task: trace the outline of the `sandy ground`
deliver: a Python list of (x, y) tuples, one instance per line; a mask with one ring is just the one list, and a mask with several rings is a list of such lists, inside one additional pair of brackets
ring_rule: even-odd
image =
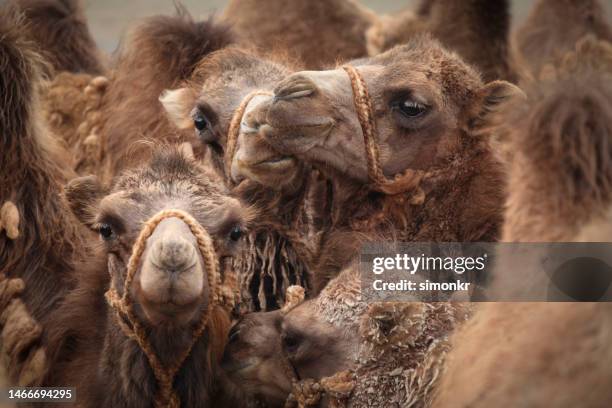
[[(113, 51), (116, 47), (121, 34), (132, 24), (142, 18), (151, 15), (172, 13), (174, 9), (174, 4), (172, 0), (84, 0), (91, 28), (95, 38), (101, 48), (108, 52)], [(220, 13), (228, 0), (183, 0), (181, 1), (194, 16), (206, 16), (212, 13)], [(390, 13), (406, 7), (413, 7), (417, 0), (361, 0), (362, 3), (379, 13)], [(512, 12), (515, 24), (525, 18), (534, 0), (511, 0)], [(609, 18), (612, 8), (612, 0), (601, 0), (606, 4)], [(260, 0), (264, 8), (267, 0)], [(314, 1), (327, 1), (325, 0), (310, 0)]]

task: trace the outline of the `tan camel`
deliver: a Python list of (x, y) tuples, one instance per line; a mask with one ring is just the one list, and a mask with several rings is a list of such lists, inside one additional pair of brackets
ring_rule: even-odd
[(514, 33), (514, 39), (515, 55), (521, 66), (527, 70), (526, 75), (538, 76), (545, 65), (559, 58), (574, 49), (576, 42), (587, 34), (591, 34), (603, 40), (612, 42), (612, 29), (609, 23), (602, 3), (598, 0), (551, 0), (538, 0), (533, 7), (527, 19)]
[[(320, 287), (352, 259), (362, 243), (360, 236), (407, 241), (489, 241), (497, 239), (501, 218), (503, 180), (500, 168), (489, 147), (485, 126), (488, 113), (504, 98), (521, 92), (514, 86), (501, 80), (483, 84), (477, 74), (454, 54), (447, 52), (434, 39), (422, 37), (405, 46), (396, 48), (373, 58), (353, 62), (368, 88), (377, 131), (369, 140), (367, 150), (349, 77), (343, 69), (299, 72), (291, 75), (277, 85), (274, 96), (258, 104), (247, 117), (246, 125), (259, 131), (277, 151), (313, 164), (330, 179), (334, 189), (331, 224), (322, 241), (322, 251), (316, 270), (321, 278)], [(378, 157), (371, 151), (372, 143), (378, 150)], [(394, 174), (400, 181), (390, 183)]]
[[(257, 56), (252, 52), (229, 46), (204, 58), (196, 67), (191, 78), (180, 88), (164, 92), (160, 99), (172, 121), (182, 130), (193, 132), (208, 146), (210, 163), (221, 173), (225, 174), (228, 184), (234, 185), (235, 193), (261, 210), (259, 219), (247, 239), (248, 244), (238, 266), (242, 276), (243, 300), (241, 311), (272, 310), (282, 306), (286, 289), (293, 284), (299, 284), (307, 288), (312, 286), (310, 274), (303, 256), (302, 231), (309, 222), (305, 216), (305, 197), (314, 183), (309, 183), (309, 174), (305, 166), (292, 158), (286, 160), (280, 156), (261, 138), (243, 139), (242, 134), (238, 135), (243, 113), (248, 114), (250, 108), (262, 96), (253, 94), (259, 92), (271, 92), (276, 83), (291, 72), (284, 61), (270, 60)], [(256, 156), (249, 156), (247, 152), (256, 152)], [(228, 142), (228, 133), (233, 135)]]
[[(579, 43), (574, 51), (556, 61), (548, 70), (549, 77), (525, 87), (529, 99), (509, 103), (501, 112), (500, 142), (509, 176), (507, 207), (503, 235), (504, 241), (550, 242), (585, 241), (610, 241), (612, 229), (609, 216), (612, 203), (612, 151), (610, 137), (612, 133), (612, 47), (608, 43), (590, 38)], [(608, 383), (612, 380), (610, 339), (612, 335), (612, 310), (609, 303), (491, 303), (481, 305), (472, 318), (453, 338), (446, 371), (440, 383), (440, 392), (434, 407), (546, 406), (555, 407), (577, 406), (592, 407), (606, 406), (612, 396)], [(526, 277), (518, 270), (513, 282), (506, 276), (494, 276), (492, 290), (507, 290)]]
[(478, 69), (486, 81), (501, 79), (513, 82), (517, 79), (514, 64), (509, 53), (509, 33), (511, 22), (508, 0), (483, 0), (469, 1), (437, 0), (423, 0), (416, 13), (411, 10), (405, 10), (397, 14), (381, 16), (375, 24), (367, 31), (368, 51), (371, 56), (387, 50), (394, 46), (403, 44), (422, 33), (429, 33), (446, 48), (459, 54), (464, 60)]
[[(228, 22), (238, 34), (241, 44), (256, 47), (267, 52), (286, 53), (293, 59), (297, 59), (300, 64), (310, 69), (321, 69), (339, 62), (361, 57), (367, 55), (365, 31), (376, 21), (376, 15), (354, 0), (334, 0), (322, 1), (294, 0), (271, 0), (263, 8), (261, 3), (254, 0), (231, 0), (222, 15), (222, 19)], [(269, 13), (273, 10), (274, 17)]]

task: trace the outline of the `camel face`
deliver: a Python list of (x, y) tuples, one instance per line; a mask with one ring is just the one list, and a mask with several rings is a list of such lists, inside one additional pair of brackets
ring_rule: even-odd
[[(127, 266), (135, 241), (144, 225), (151, 217), (164, 210), (181, 210), (195, 219), (211, 237), (221, 268), (227, 258), (237, 253), (247, 220), (244, 209), (237, 200), (228, 196), (218, 178), (176, 152), (156, 156), (148, 167), (129, 172), (120, 178), (111, 193), (102, 198), (95, 214), (94, 229), (98, 230), (108, 257), (108, 268), (119, 292), (123, 292)], [(184, 220), (177, 217), (168, 217), (159, 222), (146, 242), (131, 287), (127, 288), (137, 304), (135, 309), (143, 320), (154, 326), (165, 324), (184, 325), (193, 321), (210, 302), (209, 274), (201, 251), (194, 233)]]
[(343, 328), (326, 320), (315, 299), (302, 303), (283, 316), (280, 311), (248, 314), (231, 330), (229, 342), (225, 353), (223, 366), (231, 379), (248, 393), (262, 397), (271, 406), (282, 406), (291, 390), (291, 378), (317, 380), (354, 367), (359, 339), (356, 328), (351, 329)]
[[(160, 99), (171, 118), (180, 128), (193, 130), (201, 141), (209, 146), (216, 161), (231, 160), (231, 163), (226, 163), (226, 168), (231, 169), (231, 176), (236, 182), (248, 178), (269, 186), (276, 186), (294, 178), (299, 170), (295, 160), (279, 154), (262, 138), (255, 135), (241, 124), (244, 120), (239, 117), (234, 118), (239, 112), (241, 105), (252, 92), (271, 92), (275, 83), (288, 74), (287, 69), (275, 63), (261, 59), (241, 50), (229, 48), (211, 55), (203, 60), (194, 72), (191, 83), (202, 84), (198, 88), (190, 87), (165, 92)], [(232, 158), (225, 157), (228, 132), (233, 119), (237, 120), (241, 131), (238, 137), (235, 153)], [(261, 101), (261, 96), (254, 96), (243, 109), (245, 116)]]
[(246, 314), (231, 330), (222, 363), (222, 367), (232, 381), (250, 395), (254, 395), (264, 400), (267, 406), (274, 407), (283, 405), (291, 389), (291, 382), (284, 365), (281, 352), (282, 346), (280, 335), (280, 326), (282, 319), (281, 311), (277, 310), (272, 312)]
[(275, 150), (259, 132), (257, 127), (252, 127), (247, 124), (256, 120), (252, 115), (260, 103), (266, 103), (270, 96), (258, 95), (251, 100), (246, 107), (241, 121), (239, 134), (237, 139), (236, 150), (231, 163), (231, 177), (236, 182), (246, 179), (253, 180), (267, 187), (277, 189), (290, 184), (301, 174), (302, 165), (293, 156), (282, 154)]
[[(478, 74), (453, 54), (442, 49), (437, 42), (425, 37), (370, 59), (354, 61), (351, 65), (357, 69), (367, 85), (377, 131), (375, 135), (379, 147), (381, 168), (388, 177), (406, 169), (427, 169), (451, 155), (460, 141), (462, 131), (471, 118), (471, 110), (482, 101), (480, 90), (484, 88)], [(293, 74), (281, 81), (268, 101), (259, 104), (247, 118), (246, 125), (258, 129), (275, 149), (283, 153), (295, 155), (304, 160), (329, 166), (362, 182), (369, 180), (362, 129), (358, 117), (350, 80), (343, 68), (326, 71), (306, 71)]]

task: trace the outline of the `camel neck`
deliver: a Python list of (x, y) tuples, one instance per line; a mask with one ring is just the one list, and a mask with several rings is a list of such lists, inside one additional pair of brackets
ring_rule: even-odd
[[(102, 406), (154, 406), (154, 401), (158, 386), (153, 371), (147, 358), (136, 342), (127, 338), (118, 326), (114, 316), (108, 315), (109, 324), (100, 361), (98, 382), (104, 385), (104, 395), (100, 395)], [(174, 379), (174, 388), (183, 406), (200, 406), (210, 400), (210, 392), (212, 388), (213, 369), (207, 345), (207, 335), (205, 335), (195, 344), (189, 356), (185, 361)], [(182, 331), (167, 331), (163, 333), (154, 331), (149, 334), (152, 345), (157, 352), (162, 364), (170, 364), (172, 359), (179, 354), (181, 350), (189, 344), (190, 334), (188, 330)], [(109, 310), (109, 314), (115, 314)]]
[(333, 183), (332, 228), (350, 230), (368, 236), (368, 239), (402, 241), (432, 241), (436, 242), (489, 241), (496, 240), (501, 222), (503, 192), (501, 168), (484, 142), (468, 143), (452, 156), (426, 172), (418, 190), (395, 195), (388, 195), (373, 191), (366, 186), (336, 177), (332, 177)]

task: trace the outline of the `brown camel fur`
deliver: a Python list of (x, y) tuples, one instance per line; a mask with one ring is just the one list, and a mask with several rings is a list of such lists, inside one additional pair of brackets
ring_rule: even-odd
[[(509, 103), (501, 112), (500, 140), (509, 174), (509, 185), (503, 237), (504, 241), (586, 241), (610, 241), (612, 237), (609, 213), (612, 203), (612, 58), (612, 47), (607, 43), (590, 38), (578, 44), (575, 51), (553, 62), (547, 78), (525, 87), (529, 99)], [(435, 407), (545, 406), (554, 407), (599, 407), (608, 405), (612, 395), (608, 385), (612, 379), (611, 362), (612, 310), (609, 303), (523, 303), (501, 304), (481, 304), (472, 319), (455, 336)], [(494, 276), (492, 290), (507, 289), (510, 284), (504, 276)]]
[(99, 165), (99, 147), (100, 105), (105, 86), (104, 80), (93, 78), (105, 72), (105, 64), (103, 54), (97, 47), (88, 29), (81, 1), (77, 0), (10, 0), (22, 12), (30, 33), (40, 52), (55, 70), (48, 84), (41, 88), (41, 103), (44, 118), (47, 122), (49, 130), (69, 148), (74, 161), (74, 170), (81, 174), (91, 174), (96, 172)]
[(64, 71), (96, 75), (102, 74), (104, 70), (102, 53), (97, 47), (88, 27), (81, 0), (10, 0), (24, 13), (26, 22), (29, 26), (33, 39), (39, 47), (39, 51), (50, 63), (56, 72)]
[[(5, 5), (0, 10), (0, 88), (4, 89), (0, 103), (0, 146), (4, 156), (0, 173), (0, 199), (3, 203), (3, 224), (6, 230), (0, 233), (0, 274), (9, 279), (21, 279), (28, 289), (21, 294), (19, 302), (23, 302), (34, 319), (45, 327), (67, 291), (74, 286), (74, 260), (87, 253), (86, 241), (88, 234), (68, 210), (67, 203), (61, 195), (63, 183), (74, 175), (66, 166), (70, 161), (68, 154), (59, 147), (46, 129), (40, 116), (39, 93), (43, 71), (46, 67), (41, 56), (36, 51), (36, 45), (29, 40), (23, 18), (13, 5)], [(11, 307), (24, 317), (23, 326), (19, 326), (19, 319), (9, 319), (11, 313), (5, 313), (3, 328), (3, 351), (9, 354), (9, 373), (15, 382), (23, 383), (30, 374), (24, 372), (36, 356), (36, 347), (47, 340), (19, 331), (27, 329), (26, 309), (13, 302)], [(7, 218), (18, 219), (18, 223), (6, 224)]]
[[(467, 318), (469, 309), (465, 304), (415, 302), (411, 303), (369, 303), (361, 296), (361, 279), (358, 265), (351, 265), (325, 287), (318, 297), (307, 301), (287, 311), (249, 314), (231, 330), (223, 365), (230, 379), (246, 393), (265, 401), (269, 407), (281, 407), (291, 391), (290, 402), (298, 402), (297, 406), (345, 406), (356, 407), (389, 406), (392, 402), (403, 406), (424, 406), (433, 397), (436, 383), (449, 347), (448, 337), (455, 327)], [(293, 384), (291, 380), (294, 375), (301, 381)], [(305, 399), (309, 399), (311, 404), (299, 405)]]
[[(73, 207), (88, 225), (100, 232), (99, 252), (79, 266), (79, 281), (76, 289), (69, 294), (48, 328), (50, 369), (43, 384), (50, 386), (70, 384), (76, 386), (80, 404), (84, 406), (122, 406), (137, 407), (152, 406), (157, 387), (153, 372), (143, 352), (136, 342), (128, 339), (118, 323), (114, 311), (105, 303), (104, 294), (110, 283), (121, 295), (126, 274), (126, 265), (135, 239), (144, 222), (159, 211), (166, 209), (181, 209), (191, 214), (211, 236), (220, 270), (227, 274), (228, 260), (239, 252), (242, 232), (254, 216), (253, 211), (228, 195), (222, 181), (212, 172), (173, 148), (166, 146), (141, 168), (126, 172), (118, 178), (109, 194), (95, 177), (77, 178), (68, 187), (68, 196)], [(210, 321), (203, 335), (194, 346), (174, 381), (174, 387), (183, 406), (209, 405), (220, 390), (221, 374), (218, 367), (229, 326), (229, 311), (227, 305), (213, 303), (207, 275), (213, 272), (206, 268), (201, 254), (197, 249), (195, 237), (183, 221), (173, 216), (159, 224), (148, 240), (130, 290), (135, 303), (135, 313), (146, 329), (148, 338), (163, 367), (171, 365), (191, 339), (192, 328), (206, 310), (212, 308)]]
[[(305, 219), (304, 205), (309, 184), (309, 174), (305, 166), (292, 159), (283, 160), (262, 138), (250, 134), (247, 139), (242, 131), (238, 138), (232, 163), (226, 163), (227, 136), (232, 118), (244, 99), (253, 91), (272, 91), (274, 84), (291, 72), (287, 61), (278, 57), (271, 60), (256, 56), (252, 52), (233, 47), (229, 47), (208, 55), (199, 63), (190, 79), (183, 87), (165, 92), (160, 99), (173, 122), (181, 129), (197, 133), (200, 139), (209, 146), (211, 163), (221, 172), (225, 174), (228, 184), (236, 184), (234, 192), (260, 209), (260, 217), (247, 238), (247, 246), (237, 265), (242, 278), (243, 296), (241, 311), (273, 310), (283, 305), (285, 292), (290, 285), (298, 284), (310, 289), (311, 277), (295, 237), (309, 221)], [(246, 107), (244, 114), (248, 116), (249, 108), (258, 100), (256, 95)], [(259, 154), (251, 158), (247, 153), (254, 150)], [(258, 149), (248, 149), (255, 143)]]
[(446, 48), (459, 54), (467, 63), (471, 64), (480, 71), (485, 81), (502, 79), (514, 82), (517, 79), (510, 60), (508, 40), (510, 24), (509, 0), (472, 0), (464, 1), (442, 0), (424, 0), (417, 15), (408, 9), (392, 16), (381, 16), (378, 22), (369, 29), (367, 33), (369, 54), (374, 55), (387, 50), (396, 45), (404, 44), (419, 34), (428, 32)]
[(310, 69), (322, 69), (341, 61), (345, 61), (367, 55), (365, 32), (376, 20), (376, 15), (361, 5), (355, 0), (335, 0), (319, 1), (297, 0), (269, 0), (264, 7), (256, 0), (231, 0), (221, 17), (233, 26), (238, 34), (241, 44), (255, 47), (268, 52), (288, 52), (291, 57), (299, 60), (304, 67)]
[(150, 18), (133, 29), (121, 44), (103, 101), (103, 113), (102, 126), (100, 130), (102, 163), (101, 174), (104, 182), (108, 183), (115, 174), (119, 174), (122, 169), (136, 165), (147, 157), (146, 146), (135, 142), (154, 137), (162, 137), (161, 141), (176, 142), (196, 142), (194, 133), (177, 131), (176, 127), (168, 120), (158, 99), (163, 90), (175, 87), (184, 80), (188, 79), (196, 65), (206, 54), (224, 47), (232, 42), (231, 36), (227, 28), (211, 21), (194, 22), (185, 10), (179, 8), (177, 17), (159, 16)]
[(318, 167), (333, 182), (333, 203), (330, 223), (326, 228), (316, 269), (320, 288), (354, 257), (364, 239), (373, 238), (407, 241), (445, 241), (456, 242), (497, 240), (501, 218), (503, 180), (500, 168), (489, 147), (486, 132), (480, 132), (487, 116), (501, 100), (518, 91), (514, 86), (500, 80), (484, 85), (477, 74), (454, 54), (447, 52), (434, 40), (426, 36), (370, 59), (358, 60), (352, 63), (363, 75), (374, 105), (382, 170), (388, 175), (411, 171), (419, 187), (395, 194), (387, 194), (372, 185), (368, 175), (363, 137), (355, 109), (349, 77), (342, 69), (318, 72), (299, 72), (290, 76), (277, 85), (274, 96), (256, 106), (246, 122), (249, 127), (258, 129), (280, 153), (293, 155)]
[[(525, 21), (517, 30), (514, 35), (514, 44), (516, 57), (520, 62), (521, 66), (528, 69), (536, 79), (545, 64), (561, 57), (572, 50), (578, 40), (587, 34), (591, 34), (603, 40), (612, 42), (612, 29), (608, 21), (604, 8), (599, 0), (538, 0)], [(528, 71), (523, 75), (529, 75)]]

